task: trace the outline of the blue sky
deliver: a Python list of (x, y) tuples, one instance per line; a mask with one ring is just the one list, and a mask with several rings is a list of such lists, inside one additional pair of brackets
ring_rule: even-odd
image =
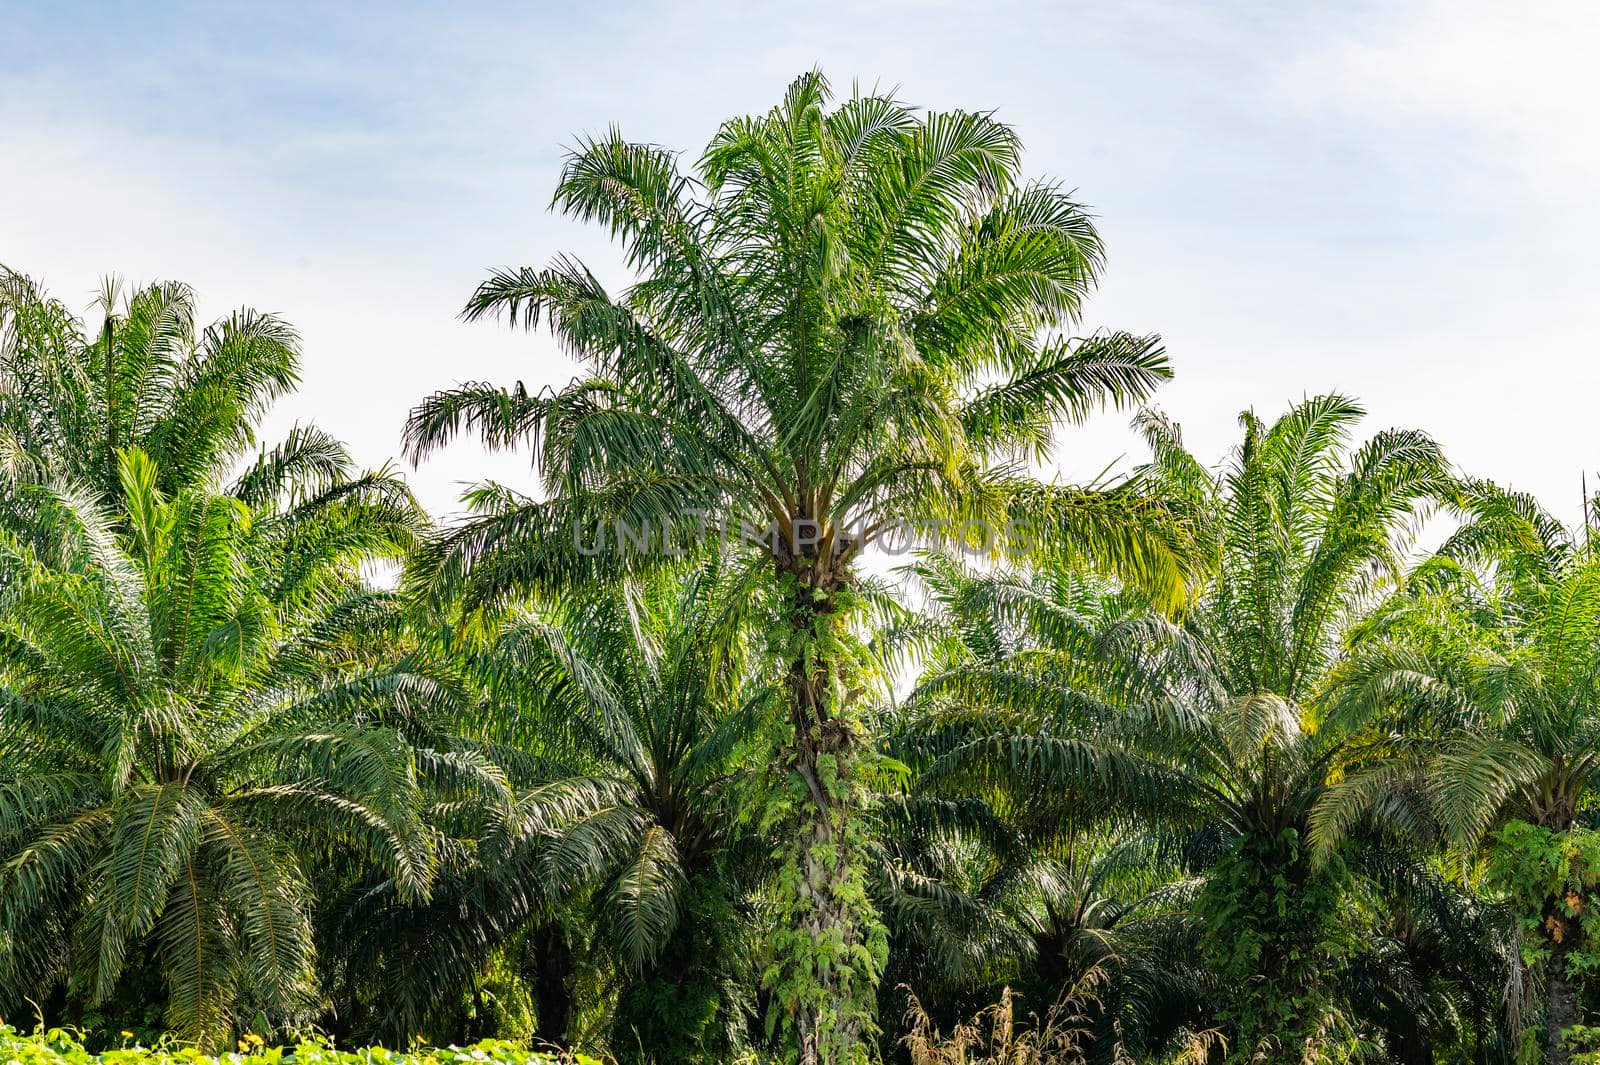
[[(1304, 393), (1340, 388), (1368, 403), (1370, 430), (1401, 424), (1433, 431), (1462, 467), (1533, 491), (1575, 518), (1581, 470), (1595, 471), (1596, 332), (1592, 308), (1600, 240), (1597, 29), (1580, 4), (1304, 4), (885, 3), (862, 9), (721, 3), (270, 6), (270, 11), (205, 5), (36, 5), (0, 0), (0, 261), (36, 276), (72, 305), (87, 305), (101, 274), (188, 280), (211, 317), (243, 303), (281, 312), (303, 331), (306, 385), (274, 415), (275, 429), (312, 418), (349, 440), (370, 463), (394, 455), (406, 409), (428, 391), (466, 379), (560, 383), (571, 370), (548, 341), (454, 318), (484, 269), (575, 252), (618, 281), (618, 263), (601, 236), (547, 212), (564, 144), (615, 123), (629, 136), (696, 153), (723, 117), (767, 109), (795, 74), (818, 64), (844, 93), (855, 79), (928, 107), (994, 108), (1023, 135), (1030, 173), (1061, 179), (1095, 209), (1110, 250), (1109, 270), (1083, 324), (1163, 332), (1178, 376), (1159, 398), (1201, 454), (1218, 458), (1236, 437), (1235, 415), (1249, 405), (1268, 415)], [(485, 475), (517, 481), (523, 465), (458, 446), (414, 474), (426, 503), (446, 511), (462, 483)], [(1087, 477), (1136, 446), (1120, 415), (1063, 436), (1061, 475)]]

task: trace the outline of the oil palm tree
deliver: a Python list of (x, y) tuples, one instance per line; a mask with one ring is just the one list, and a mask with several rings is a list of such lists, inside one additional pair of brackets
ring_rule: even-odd
[(952, 1024), (995, 1001), (1003, 987), (1018, 993), (1030, 1010), (1042, 1011), (1092, 982), (1096, 992), (1080, 1008), (1087, 1061), (1149, 1060), (1200, 1019), (1215, 990), (1197, 959), (1198, 927), (1190, 912), (1197, 880), (1186, 873), (1171, 835), (1128, 818), (1085, 824), (1060, 814), (1062, 805), (1048, 800), (1006, 808), (1003, 797), (951, 799), (914, 785), (904, 798), (879, 805), (874, 853), (881, 865), (874, 887), (892, 935), (884, 1009), (903, 1007), (905, 989), (913, 989), (924, 1010), (942, 1024)]
[[(1600, 775), (1600, 673), (1600, 559), (1586, 529), (1570, 532), (1528, 496), (1476, 481), (1462, 487), (1464, 522), (1419, 568), (1407, 588), (1354, 635), (1354, 650), (1333, 686), (1333, 704), (1352, 720), (1374, 722), (1372, 747), (1362, 765), (1322, 805), (1317, 816), (1318, 842), (1327, 848), (1374, 814), (1424, 830), (1439, 830), (1458, 851), (1475, 853), (1491, 830), (1518, 821), (1534, 826), (1560, 849), (1562, 838), (1592, 825)], [(1571, 1053), (1560, 1033), (1579, 1022), (1580, 970), (1569, 959), (1586, 948), (1583, 923), (1555, 889), (1518, 902), (1537, 916), (1533, 938), (1546, 956), (1546, 1061), (1565, 1062)]]
[[(485, 646), (468, 653), (483, 689), (476, 728), (493, 758), (508, 769), (519, 798), (479, 837), (477, 861), (412, 918), (390, 907), (372, 908), (372, 892), (364, 892), (365, 919), (394, 922), (379, 935), (350, 923), (344, 938), (369, 945), (351, 965), (384, 973), (384, 996), (402, 1031), (416, 1031), (430, 1008), (452, 1000), (450, 984), (525, 928), (575, 909), (619, 973), (607, 1042), (618, 1060), (689, 1061), (730, 1054), (748, 1042), (752, 945), (749, 899), (771, 862), (758, 815), (763, 759), (772, 746), (772, 705), (779, 695), (747, 617), (762, 600), (752, 593), (759, 575), (749, 565), (729, 566), (716, 557), (527, 605), (502, 621)], [(568, 1038), (541, 1017), (545, 1039)]]
[(104, 506), (99, 488), (47, 481), (24, 492), (32, 511), (29, 536), (0, 531), (7, 580), (0, 611), (0, 982), (11, 1009), (21, 996), (67, 982), (80, 1003), (104, 1003), (131, 969), (154, 965), (165, 982), (165, 1024), (188, 1037), (214, 1046), (242, 1016), (281, 1026), (305, 1018), (315, 990), (307, 865), (352, 850), (387, 869), (413, 896), (426, 892), (433, 861), (433, 837), (421, 817), (420, 796), (430, 763), (385, 720), (409, 702), (439, 698), (441, 687), (384, 648), (400, 606), (395, 596), (363, 587), (355, 563), (401, 552), (416, 537), (415, 510), (401, 489), (383, 478), (349, 478), (300, 495), (286, 490), (269, 452), (253, 470), (262, 508), (188, 487), (168, 496), (154, 460), (140, 449), (118, 449), (119, 511)]
[[(1074, 669), (1073, 698), (1116, 699), (1101, 670), (1074, 667), (1097, 634), (1148, 608), (1147, 599), (1082, 570), (1050, 567), (1028, 576), (972, 567), (948, 556), (931, 555), (906, 568), (929, 608), (883, 630), (880, 640), (919, 659), (923, 681), (893, 713), (885, 748), (912, 770), (908, 788), (880, 804), (883, 908), (891, 920), (893, 973), (948, 1024), (991, 1003), (1002, 983), (1020, 992), (1030, 1009), (1044, 1009), (1087, 981), (1101, 980), (1083, 1017), (1088, 1061), (1149, 1057), (1203, 1019), (1202, 1003), (1215, 996), (1206, 973), (1196, 962), (1199, 929), (1189, 913), (1198, 881), (1187, 866), (1183, 841), (1103, 788), (1062, 788), (1060, 777), (1024, 784), (1025, 772), (989, 775), (971, 755), (992, 733), (997, 705), (987, 699), (986, 684), (1031, 686), (1048, 648), (1073, 650), (1054, 658), (1049, 684), (1059, 694), (1065, 667)], [(984, 705), (969, 716), (969, 697)]]
[[(883, 946), (861, 879), (858, 778), (861, 728), (853, 696), (866, 682), (845, 660), (860, 553), (908, 524), (978, 521), (965, 534), (1015, 548), (1021, 540), (1113, 564), (1165, 602), (1179, 597), (1185, 576), (1172, 537), (1151, 528), (1161, 511), (1129, 492), (1075, 492), (1044, 487), (1020, 475), (1018, 463), (1048, 450), (1053, 427), (1105, 404), (1140, 401), (1169, 373), (1157, 339), (1118, 333), (1063, 339), (1102, 263), (1101, 242), (1084, 210), (1054, 184), (1021, 181), (1018, 136), (988, 113), (919, 113), (886, 96), (857, 96), (832, 109), (826, 79), (814, 72), (798, 79), (769, 114), (726, 122), (688, 175), (670, 152), (611, 134), (585, 143), (568, 158), (554, 200), (559, 210), (610, 229), (638, 280), (616, 297), (576, 260), (494, 274), (469, 301), (468, 318), (499, 314), (530, 328), (545, 321), (588, 373), (557, 391), (471, 385), (434, 395), (412, 412), (407, 447), (417, 458), (467, 430), (492, 446), (531, 445), (545, 494), (463, 524), (437, 545), (428, 572), (435, 590), (457, 585), (470, 569), (472, 597), (488, 602), (526, 587), (651, 563), (618, 541), (643, 530), (668, 547), (703, 537), (708, 526), (758, 553), (790, 600), (781, 643), (789, 662), (790, 768), (796, 780), (787, 910), (769, 983), (802, 1062), (843, 1062), (860, 1056)], [(1025, 511), (1032, 535), (1008, 536), (1007, 523)]]
[(1180, 625), (1118, 596), (1085, 595), (1081, 576), (1050, 573), (1031, 579), (995, 575), (965, 582), (946, 601), (979, 617), (966, 623), (978, 652), (943, 663), (921, 682), (918, 697), (931, 705), (939, 756), (928, 774), (955, 789), (1003, 786), (1013, 795), (1061, 793), (1089, 818), (1102, 811), (1137, 811), (1195, 833), (1215, 854), (1197, 907), (1211, 922), (1208, 952), (1227, 993), (1237, 1050), (1248, 1057), (1264, 1042), (1297, 1046), (1340, 1011), (1329, 990), (1328, 952), (1358, 949), (1335, 872), (1312, 864), (1307, 837), (1311, 813), (1345, 755), (1352, 734), (1321, 722), (1316, 702), (1347, 628), (1375, 604), (1383, 582), (1403, 575), (1406, 535), (1421, 506), (1448, 489), (1446, 466), (1434, 442), (1416, 432), (1389, 430), (1354, 448), (1348, 438), (1361, 409), (1337, 395), (1308, 399), (1269, 426), (1245, 413), (1245, 440), (1215, 479), (1183, 449), (1177, 429), (1154, 414), (1140, 418), (1154, 455), (1145, 475), (1185, 502), (1216, 562), (1215, 574)]
[(1517, 1025), (1511, 1022), (1506, 1005), (1522, 982), (1514, 937), (1507, 931), (1504, 904), (1480, 888), (1463, 881), (1460, 864), (1429, 841), (1410, 836), (1369, 832), (1358, 847), (1348, 849), (1348, 860), (1367, 919), (1361, 924), (1365, 947), (1352, 958), (1341, 992), (1360, 1028), (1378, 1033), (1387, 1060), (1400, 1065), (1430, 1065), (1436, 1061), (1461, 1060), (1509, 1065), (1519, 1059)]
[(624, 1060), (697, 1060), (742, 1049), (748, 1039), (752, 944), (750, 896), (769, 865), (770, 844), (757, 815), (764, 760), (772, 745), (771, 724), (779, 694), (766, 666), (765, 649), (750, 633), (759, 572), (712, 557), (682, 571), (562, 600), (558, 607), (532, 612), (502, 632), (488, 659), (495, 697), (518, 709), (496, 715), (503, 727), (494, 738), (535, 754), (545, 763), (517, 809), (542, 828), (533, 842), (542, 881), (557, 899), (581, 892), (589, 898), (595, 926), (624, 973), (610, 1038), (612, 1053)]

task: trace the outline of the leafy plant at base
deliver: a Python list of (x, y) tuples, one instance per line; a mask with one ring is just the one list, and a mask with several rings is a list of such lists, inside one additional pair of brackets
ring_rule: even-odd
[(325, 1042), (305, 1040), (291, 1046), (268, 1046), (260, 1036), (248, 1032), (239, 1042), (237, 1051), (211, 1057), (191, 1046), (179, 1046), (163, 1041), (148, 1047), (136, 1043), (98, 1054), (88, 1052), (75, 1033), (57, 1027), (25, 1036), (8, 1025), (0, 1025), (0, 1057), (20, 1065), (286, 1065), (291, 1062), (301, 1065), (485, 1065), (601, 1065), (596, 1059), (578, 1055), (538, 1053), (504, 1040), (487, 1040), (465, 1047), (419, 1047), (407, 1053), (378, 1046), (342, 1051)]
[(1234, 1043), (1233, 1060), (1244, 1062), (1288, 1059), (1330, 1063), (1361, 1060), (1362, 1047), (1351, 1031), (1351, 1020), (1328, 978), (1347, 970), (1363, 945), (1365, 920), (1352, 907), (1344, 869), (1334, 862), (1313, 867), (1297, 832), (1290, 827), (1277, 838), (1243, 837), (1207, 872), (1206, 883), (1197, 900), (1197, 915), (1205, 927), (1202, 948), (1220, 988), (1243, 988), (1265, 984), (1264, 992), (1224, 994), (1220, 1018)]
[[(1489, 852), (1488, 883), (1511, 898), (1520, 936), (1521, 958), (1526, 966), (1552, 972), (1552, 978), (1581, 985), (1600, 968), (1600, 831), (1578, 827), (1557, 831), (1523, 821), (1510, 821), (1494, 834)], [(1574, 1004), (1569, 1012), (1562, 1010), (1563, 1002), (1551, 1001), (1548, 1039), (1559, 1040), (1554, 1056), (1570, 1052), (1570, 1045), (1581, 1038), (1580, 1016)]]

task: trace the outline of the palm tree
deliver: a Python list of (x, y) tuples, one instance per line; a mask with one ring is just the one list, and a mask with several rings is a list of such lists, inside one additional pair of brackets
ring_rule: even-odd
[(27, 526), (27, 486), (55, 482), (87, 486), (116, 512), (120, 490), (117, 451), (138, 448), (153, 459), (160, 490), (171, 496), (184, 487), (215, 488), (255, 443), (255, 425), (273, 401), (296, 384), (300, 345), (293, 328), (275, 316), (244, 309), (197, 331), (194, 291), (179, 283), (154, 283), (125, 294), (119, 281), (107, 280), (95, 305), (100, 319), (93, 329), (30, 279), (0, 265), (0, 519), (14, 529)]
[(1341, 991), (1361, 1027), (1380, 1033), (1387, 1059), (1399, 1065), (1429, 1065), (1440, 1060), (1510, 1063), (1519, 1058), (1515, 1024), (1508, 1023), (1506, 1003), (1521, 982), (1514, 941), (1505, 928), (1503, 905), (1462, 880), (1460, 866), (1426, 840), (1367, 832), (1347, 857), (1367, 918), (1362, 927), (1366, 948), (1353, 957)]
[[(1373, 812), (1424, 828), (1439, 827), (1458, 850), (1474, 853), (1492, 828), (1523, 822), (1536, 828), (1530, 839), (1559, 855), (1591, 827), (1600, 781), (1600, 672), (1600, 560), (1587, 529), (1572, 534), (1527, 496), (1472, 482), (1461, 493), (1466, 520), (1416, 572), (1408, 586), (1354, 636), (1355, 649), (1332, 689), (1337, 710), (1354, 721), (1376, 721), (1374, 742), (1364, 764), (1325, 801), (1316, 818), (1319, 845), (1329, 847)], [(1518, 900), (1535, 945), (1523, 953), (1543, 961), (1547, 980), (1545, 1060), (1562, 1064), (1571, 1057), (1561, 1033), (1579, 1022), (1579, 972), (1570, 959), (1585, 948), (1584, 924), (1564, 897), (1568, 889), (1551, 886)], [(1503, 839), (1493, 848), (1518, 887), (1539, 855), (1518, 853), (1513, 839)], [(1572, 875), (1578, 894), (1593, 886), (1579, 870), (1556, 869), (1552, 886)]]
[(118, 449), (119, 510), (104, 507), (98, 488), (50, 482), (23, 492), (33, 512), (29, 537), (0, 529), (7, 581), (0, 609), (0, 972), (7, 1010), (69, 978), (72, 996), (103, 1004), (129, 971), (155, 964), (166, 986), (165, 1023), (186, 1036), (214, 1046), (242, 1016), (281, 1026), (305, 1018), (315, 990), (307, 865), (353, 849), (385, 867), (412, 896), (425, 893), (433, 861), (433, 836), (421, 818), (420, 797), (430, 762), (385, 721), (408, 703), (440, 697), (440, 686), (385, 648), (402, 606), (395, 596), (363, 587), (355, 563), (402, 552), (416, 538), (416, 511), (401, 487), (382, 477), (337, 477), (303, 493), (291, 492), (270, 452), (250, 472), (260, 509), (191, 488), (167, 495), (156, 463), (141, 449)]
[(1045, 801), (1007, 808), (1004, 797), (951, 799), (914, 786), (901, 801), (883, 803), (875, 836), (882, 866), (874, 887), (890, 929), (892, 995), (885, 989), (886, 1009), (911, 988), (927, 1014), (949, 1025), (993, 1002), (1003, 987), (1018, 993), (1029, 1008), (1038, 1012), (1092, 984), (1096, 993), (1080, 1003), (1088, 1061), (1150, 1060), (1204, 1016), (1203, 1005), (1216, 994), (1202, 966), (1197, 965), (1198, 926), (1189, 913), (1196, 880), (1186, 875), (1169, 834), (1126, 820), (1085, 825), (1059, 815), (1061, 803)]
[(778, 692), (765, 673), (764, 648), (751, 642), (749, 619), (760, 574), (749, 565), (728, 567), (714, 557), (678, 574), (565, 600), (507, 627), (488, 656), (493, 690), (519, 711), (500, 715), (499, 741), (536, 753), (545, 764), (518, 810), (546, 829), (534, 849), (546, 888), (559, 899), (580, 890), (592, 898), (594, 925), (626, 974), (612, 1021), (611, 1052), (623, 1060), (696, 1060), (727, 1055), (744, 1048), (751, 1002), (740, 988), (752, 978), (749, 897), (769, 865), (770, 844), (757, 815), (762, 758), (771, 747), (770, 724)]
[[(789, 664), (790, 768), (795, 780), (782, 933), (767, 980), (803, 1063), (855, 1061), (867, 1030), (884, 944), (862, 882), (859, 829), (861, 730), (854, 694), (869, 682), (849, 663), (857, 559), (873, 542), (934, 521), (974, 522), (963, 535), (1003, 548), (1046, 547), (1110, 563), (1166, 603), (1179, 597), (1185, 575), (1173, 536), (1151, 531), (1160, 510), (1131, 493), (1048, 489), (1019, 474), (1019, 461), (1046, 453), (1054, 426), (1106, 404), (1138, 402), (1169, 374), (1157, 339), (1117, 333), (1070, 341), (1053, 331), (1072, 324), (1101, 264), (1102, 246), (1086, 213), (1054, 184), (1021, 182), (1017, 135), (987, 113), (918, 113), (886, 96), (856, 96), (829, 112), (829, 85), (814, 72), (798, 79), (768, 115), (727, 121), (688, 176), (670, 152), (610, 135), (586, 143), (569, 158), (554, 197), (557, 208), (610, 229), (639, 279), (616, 298), (578, 261), (497, 273), (472, 296), (466, 316), (504, 315), (530, 329), (545, 320), (589, 374), (556, 391), (470, 385), (433, 395), (413, 412), (406, 439), (414, 459), (471, 430), (490, 446), (532, 445), (545, 498), (513, 501), (457, 528), (434, 548), (427, 585), (446, 591), (471, 571), (471, 599), (491, 603), (525, 588), (658, 563), (663, 552), (716, 530), (761, 556), (790, 602), (778, 642)], [(648, 553), (627, 547), (643, 533), (656, 544)], [(1025, 513), (1032, 536), (1005, 527)]]
[[(950, 1024), (992, 1002), (1002, 982), (1021, 993), (1030, 1008), (1041, 1009), (1091, 982), (1100, 981), (1085, 1017), (1088, 1059), (1095, 1062), (1151, 1057), (1203, 1018), (1201, 1005), (1216, 994), (1197, 962), (1198, 927), (1189, 915), (1197, 881), (1186, 867), (1181, 838), (1083, 788), (1023, 787), (1017, 774), (967, 773), (967, 745), (984, 734), (994, 706), (976, 712), (977, 727), (963, 708), (967, 695), (985, 703), (984, 684), (1024, 679), (1052, 649), (1075, 648), (1053, 660), (1052, 691), (1086, 638), (1147, 607), (1142, 595), (1120, 593), (1106, 581), (1077, 569), (1049, 568), (1027, 577), (994, 570), (976, 570), (949, 556), (931, 555), (907, 568), (931, 608), (884, 630), (882, 641), (920, 656), (924, 681), (893, 714), (885, 749), (911, 768), (909, 787), (879, 805), (877, 847), (882, 853), (878, 892), (892, 929), (891, 974), (914, 989), (925, 1010)], [(1079, 672), (1073, 690), (1081, 698), (1101, 679), (1093, 669)]]
[[(747, 1042), (752, 919), (747, 900), (767, 870), (770, 845), (758, 822), (760, 765), (771, 744), (772, 705), (779, 693), (763, 672), (764, 649), (753, 643), (747, 616), (756, 603), (757, 572), (710, 558), (667, 572), (534, 603), (503, 620), (486, 645), (469, 653), (484, 689), (476, 727), (489, 753), (509, 770), (520, 797), (504, 818), (481, 834), (477, 866), (445, 885), (417, 920), (380, 906), (376, 919), (406, 924), (344, 937), (372, 946), (351, 964), (383, 974), (384, 996), (402, 1032), (419, 1030), (429, 1009), (451, 999), (449, 983), (526, 928), (576, 907), (622, 976), (610, 1023), (609, 1052), (620, 1060), (688, 1061), (730, 1056)], [(541, 1034), (549, 1040), (569, 1037), (541, 1016)], [(439, 935), (447, 914), (452, 934)]]
[(1245, 438), (1221, 476), (1214, 479), (1184, 451), (1176, 428), (1153, 414), (1141, 418), (1154, 458), (1144, 474), (1184, 500), (1216, 558), (1215, 576), (1179, 626), (1119, 596), (1084, 595), (1080, 577), (1047, 573), (1033, 581), (998, 575), (961, 587), (953, 605), (990, 619), (966, 623), (986, 652), (948, 661), (924, 678), (917, 695), (933, 708), (938, 758), (927, 774), (952, 789), (1001, 786), (1017, 797), (1055, 791), (1090, 818), (1112, 811), (1138, 811), (1194, 833), (1214, 854), (1197, 907), (1209, 921), (1207, 953), (1224, 990), (1237, 1051), (1248, 1057), (1265, 1041), (1283, 1048), (1309, 1040), (1341, 1014), (1328, 983), (1339, 976), (1330, 959), (1359, 948), (1336, 874), (1310, 861), (1308, 821), (1352, 735), (1319, 719), (1315, 700), (1338, 654), (1341, 633), (1373, 602), (1378, 582), (1402, 575), (1406, 531), (1424, 501), (1446, 490), (1446, 467), (1434, 443), (1417, 432), (1388, 431), (1353, 449), (1348, 436), (1361, 408), (1342, 396), (1303, 401), (1270, 426), (1245, 413)]

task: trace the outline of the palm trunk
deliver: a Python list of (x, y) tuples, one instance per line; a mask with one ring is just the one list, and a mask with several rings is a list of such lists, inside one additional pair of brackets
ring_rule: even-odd
[(107, 466), (106, 473), (109, 499), (118, 498), (120, 483), (116, 453), (117, 441), (116, 409), (115, 405), (116, 365), (113, 340), (113, 327), (112, 310), (109, 304), (106, 309), (106, 318), (103, 328), (105, 351), (106, 462)]
[[(782, 971), (777, 997), (788, 1016), (801, 1065), (838, 1065), (860, 1059), (862, 1041), (870, 1037), (877, 980), (882, 964), (881, 949), (874, 949), (876, 917), (867, 898), (861, 863), (858, 768), (863, 745), (847, 706), (830, 706), (837, 665), (825, 651), (792, 660), (788, 680), (793, 731), (790, 768), (800, 794), (794, 813), (794, 840), (789, 862), (796, 898), (790, 899), (790, 926), (777, 960)], [(832, 597), (819, 602), (804, 587), (794, 602), (794, 621), (812, 632), (835, 624)]]
[[(1545, 1065), (1568, 1065), (1572, 1055), (1564, 1040), (1566, 1031), (1580, 1023), (1579, 985), (1574, 981), (1568, 958), (1583, 936), (1583, 928), (1577, 919), (1569, 918), (1565, 900), (1558, 896), (1545, 900), (1543, 927), (1551, 948), (1546, 974), (1548, 983), (1546, 1009)], [(1538, 821), (1540, 825), (1559, 835), (1573, 831), (1577, 804), (1576, 797), (1563, 788), (1554, 788), (1545, 816)]]
[(575, 961), (572, 950), (559, 926), (555, 924), (537, 926), (530, 938), (532, 978), (529, 982), (533, 991), (537, 1033), (541, 1040), (559, 1046), (566, 1046), (573, 1003), (572, 979), (574, 975)]
[[(843, 832), (851, 812), (846, 805), (854, 742), (848, 730), (815, 716), (816, 700), (824, 686), (797, 666), (790, 686), (796, 698), (794, 768), (806, 785), (809, 800), (801, 805), (796, 843), (802, 899), (809, 904), (809, 912), (799, 916), (807, 939), (817, 947), (833, 942), (848, 948), (857, 938), (851, 913), (842, 896), (842, 879), (850, 864)], [(843, 1056), (840, 1052), (860, 1038), (859, 1026), (839, 1013), (850, 997), (846, 974), (837, 966), (820, 966), (814, 953), (807, 968), (812, 987), (794, 1018), (801, 1065), (831, 1065)], [(827, 781), (831, 777), (844, 787), (831, 787)]]
[(1568, 1065), (1571, 1055), (1564, 1038), (1564, 1033), (1579, 1023), (1577, 992), (1568, 972), (1567, 957), (1572, 945), (1565, 940), (1554, 944), (1548, 967), (1548, 995), (1546, 1023), (1546, 1065)]

